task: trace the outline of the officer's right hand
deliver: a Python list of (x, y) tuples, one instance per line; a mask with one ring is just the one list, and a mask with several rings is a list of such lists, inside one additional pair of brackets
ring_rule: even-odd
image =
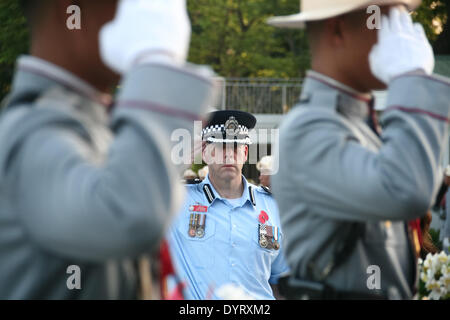
[(373, 47), (369, 56), (369, 60), (372, 73), (380, 80), (387, 85), (393, 78), (412, 71), (421, 70), (429, 75), (433, 72), (435, 60), (432, 48), (426, 36), (422, 26), (418, 23), (413, 23), (409, 14), (405, 11), (395, 7), (390, 10), (390, 17), (382, 16), (381, 21), (381, 27), (378, 32), (378, 43)]
[(120, 0), (115, 18), (103, 26), (100, 32), (100, 49), (102, 58), (105, 64), (118, 73), (123, 74), (137, 64), (149, 62), (159, 62), (175, 64), (183, 64), (187, 57), (191, 33), (191, 27), (186, 8), (186, 0)]

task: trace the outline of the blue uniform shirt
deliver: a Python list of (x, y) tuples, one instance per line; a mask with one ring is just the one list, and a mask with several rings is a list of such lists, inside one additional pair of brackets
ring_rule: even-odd
[[(210, 182), (208, 175), (205, 180), (199, 184), (187, 185), (187, 198), (178, 217), (174, 222), (169, 233), (168, 238), (172, 257), (177, 273), (186, 285), (185, 294), (187, 299), (212, 299), (217, 298), (213, 292), (223, 285), (232, 283), (240, 286), (249, 294), (259, 299), (274, 299), (272, 291), (269, 283), (276, 284), (280, 275), (288, 272), (288, 267), (281, 250), (283, 236), (281, 231), (278, 208), (272, 196), (260, 187), (249, 184), (243, 176), (244, 190), (242, 198), (229, 201), (219, 195)], [(279, 250), (267, 249), (260, 246), (259, 241), (259, 218), (261, 211), (267, 212), (268, 219), (265, 225), (278, 227), (280, 232), (279, 241), (281, 246)], [(206, 215), (204, 235), (201, 237), (189, 235), (191, 213), (201, 213)], [(210, 187), (211, 194), (210, 200), (204, 188), (207, 183)], [(194, 212), (199, 209), (207, 212)], [(250, 186), (254, 192), (248, 191)]]

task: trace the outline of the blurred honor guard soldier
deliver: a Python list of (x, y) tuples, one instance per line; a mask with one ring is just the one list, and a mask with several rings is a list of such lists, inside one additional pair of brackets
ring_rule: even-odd
[[(280, 208), (282, 223), (286, 237), (286, 257), (291, 268), (291, 275), (285, 288), (288, 298), (334, 299), (371, 298), (408, 299), (412, 297), (416, 280), (415, 259), (406, 222), (426, 214), (437, 192), (442, 174), (440, 165), (447, 139), (450, 101), (450, 79), (432, 75), (434, 56), (421, 25), (413, 23), (404, 6), (414, 10), (420, 1), (304, 0), (301, 13), (286, 17), (276, 17), (270, 20), (271, 24), (282, 27), (302, 27), (305, 22), (312, 54), (312, 69), (307, 76), (299, 103), (286, 118), (280, 130), (279, 172), (272, 180), (273, 190)], [(373, 113), (371, 90), (388, 86), (388, 106), (382, 118), (384, 132), (380, 135)], [(374, 4), (381, 5), (382, 18), (380, 30), (367, 28), (367, 7)]]
[(245, 112), (229, 110), (214, 112), (209, 123), (202, 131), (203, 151), (203, 159), (208, 165), (209, 173), (205, 180), (197, 184), (187, 185), (187, 200), (178, 218), (173, 225), (168, 237), (174, 264), (182, 281), (186, 282), (185, 295), (187, 299), (217, 299), (215, 290), (226, 284), (240, 285), (247, 294), (259, 299), (274, 299), (271, 284), (276, 284), (279, 276), (289, 270), (281, 252), (283, 238), (280, 226), (278, 208), (270, 193), (249, 183), (242, 174), (242, 168), (248, 157), (248, 146), (251, 142), (247, 132), (255, 126), (256, 120), (254, 116)]
[[(19, 58), (13, 85), (0, 125), (0, 166), (1, 170), (0, 215), (0, 299), (132, 299), (136, 297), (138, 279), (133, 259), (156, 248), (174, 211), (178, 211), (184, 191), (178, 177), (185, 168), (173, 166), (170, 156), (170, 134), (177, 128), (193, 129), (193, 121), (203, 114), (210, 103), (212, 84), (205, 72), (199, 73), (200, 68), (188, 67), (184, 64), (189, 44), (190, 26), (184, 0), (167, 0), (77, 1), (82, 13), (81, 31), (66, 29), (67, 9), (74, 1), (56, 0), (38, 1), (30, 0), (25, 3), (31, 27), (31, 55)], [(117, 83), (120, 74), (124, 76), (115, 109), (108, 109), (102, 92), (109, 92)], [(72, 264), (79, 267), (80, 286), (74, 288), (68, 284)]]

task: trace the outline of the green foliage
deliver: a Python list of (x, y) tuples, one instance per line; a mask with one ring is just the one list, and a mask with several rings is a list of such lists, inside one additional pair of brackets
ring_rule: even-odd
[(14, 68), (15, 61), (18, 55), (28, 52), (28, 32), (25, 19), (21, 13), (19, 6), (19, 1), (15, 0), (1, 0), (0, 3), (0, 100), (6, 95), (9, 90), (12, 75)]
[(194, 172), (198, 174), (198, 170), (202, 169), (206, 164), (204, 163), (200, 164), (193, 164), (191, 167), (191, 168)]
[(302, 76), (309, 65), (309, 56), (305, 33), (301, 31), (291, 31), (276, 29), (266, 24), (267, 18), (273, 15), (291, 14), (299, 11), (299, 0), (189, 0), (188, 5), (193, 28), (193, 34), (191, 44), (190, 60), (194, 62), (211, 65), (218, 74), (227, 77), (257, 77), (286, 78)]
[(443, 245), (442, 241), (438, 240), (440, 239), (440, 230), (431, 229), (430, 227), (429, 233), (431, 237), (431, 239), (434, 245), (438, 250), (438, 251), (442, 251), (443, 249)]
[(450, 1), (448, 0), (439, 1), (433, 0), (422, 0), (422, 3), (418, 10), (413, 13), (413, 17), (415, 21), (420, 22), (423, 26), (427, 35), (428, 39), (432, 42), (436, 40), (438, 36), (440, 31), (438, 26), (433, 26), (433, 20), (435, 20), (435, 23), (444, 25), (447, 21), (448, 17), (446, 15), (446, 6), (450, 5)]
[[(225, 77), (264, 77), (283, 78), (302, 77), (310, 64), (309, 53), (305, 31), (301, 30), (295, 30), (279, 29), (268, 26), (265, 22), (267, 18), (273, 15), (285, 15), (299, 12), (299, 0), (189, 0), (188, 3), (193, 29), (190, 57), (192, 62), (211, 65), (217, 73)], [(447, 8), (450, 4), (450, 0), (423, 0), (422, 4), (413, 15), (415, 21), (422, 23), (429, 39), (433, 41), (438, 38), (439, 28), (433, 25), (433, 19), (444, 28), (447, 21)]]

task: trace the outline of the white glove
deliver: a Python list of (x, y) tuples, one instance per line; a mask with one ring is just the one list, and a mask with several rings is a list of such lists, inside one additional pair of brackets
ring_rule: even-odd
[(383, 15), (381, 19), (381, 28), (378, 32), (378, 43), (373, 47), (369, 57), (372, 74), (387, 85), (393, 78), (405, 73), (420, 69), (429, 75), (433, 72), (435, 60), (432, 48), (426, 36), (422, 26), (418, 23), (413, 23), (409, 14), (405, 11), (395, 7), (391, 9), (389, 17)]
[(191, 27), (186, 8), (186, 0), (120, 0), (115, 18), (103, 26), (99, 34), (101, 57), (106, 65), (120, 74), (127, 72), (133, 65), (153, 61), (178, 64), (183, 64), (186, 60), (188, 52), (191, 33)]

